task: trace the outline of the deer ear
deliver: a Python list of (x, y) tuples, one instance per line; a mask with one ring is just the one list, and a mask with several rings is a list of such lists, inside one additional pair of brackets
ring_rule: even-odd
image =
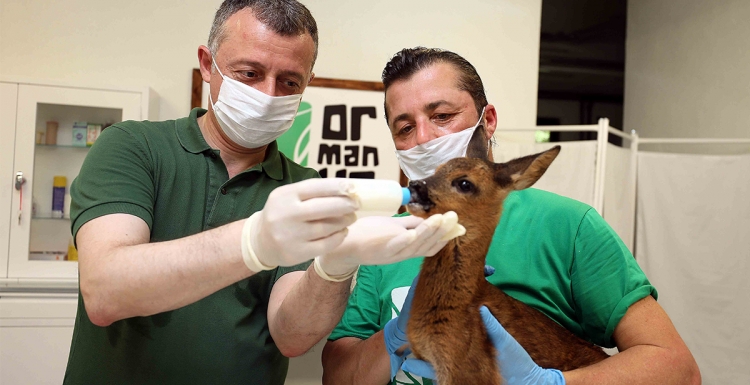
[(489, 160), (488, 155), (488, 148), (487, 141), (485, 138), (485, 129), (483, 123), (475, 129), (473, 134), (469, 142), (466, 153), (466, 157), (471, 158), (476, 158), (484, 160)]
[(521, 190), (532, 186), (545, 172), (551, 163), (559, 153), (561, 148), (560, 146), (556, 146), (548, 150), (540, 153), (519, 158), (510, 161), (506, 163), (494, 164), (495, 173), (494, 178), (501, 188), (506, 188), (510, 187), (513, 190)]

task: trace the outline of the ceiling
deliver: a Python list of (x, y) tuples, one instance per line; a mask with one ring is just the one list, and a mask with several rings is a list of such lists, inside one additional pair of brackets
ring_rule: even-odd
[(622, 102), (624, 77), (624, 67), (627, 0), (543, 0), (542, 8), (539, 81), (539, 98)]

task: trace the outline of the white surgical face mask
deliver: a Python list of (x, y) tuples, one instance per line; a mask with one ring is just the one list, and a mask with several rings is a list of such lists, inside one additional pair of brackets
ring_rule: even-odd
[(437, 167), (446, 162), (452, 159), (465, 156), (468, 148), (469, 143), (475, 131), (483, 120), (484, 116), (484, 108), (478, 121), (474, 126), (458, 132), (445, 135), (409, 149), (396, 151), (400, 166), (406, 176), (411, 180), (417, 180), (426, 178), (434, 174)]
[(213, 63), (223, 80), (216, 103), (210, 100), (218, 122), (226, 136), (240, 146), (247, 148), (258, 148), (273, 142), (291, 127), (300, 104), (302, 94), (276, 97), (267, 95), (259, 90), (223, 75), (214, 59)]

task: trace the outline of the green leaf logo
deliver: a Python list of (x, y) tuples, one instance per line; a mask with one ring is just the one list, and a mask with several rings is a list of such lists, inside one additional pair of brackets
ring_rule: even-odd
[(303, 101), (300, 104), (296, 117), (290, 129), (277, 139), (279, 151), (295, 162), (306, 167), (308, 166), (309, 150), (308, 146), (310, 139), (312, 108), (310, 103)]

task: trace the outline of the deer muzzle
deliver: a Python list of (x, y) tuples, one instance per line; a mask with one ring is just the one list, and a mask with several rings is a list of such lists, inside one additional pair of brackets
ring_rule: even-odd
[(429, 190), (424, 180), (418, 180), (414, 181), (410, 181), (408, 187), (411, 194), (411, 200), (407, 205), (407, 210), (411, 213), (415, 215), (422, 213), (428, 213), (435, 205), (433, 201), (429, 197)]

